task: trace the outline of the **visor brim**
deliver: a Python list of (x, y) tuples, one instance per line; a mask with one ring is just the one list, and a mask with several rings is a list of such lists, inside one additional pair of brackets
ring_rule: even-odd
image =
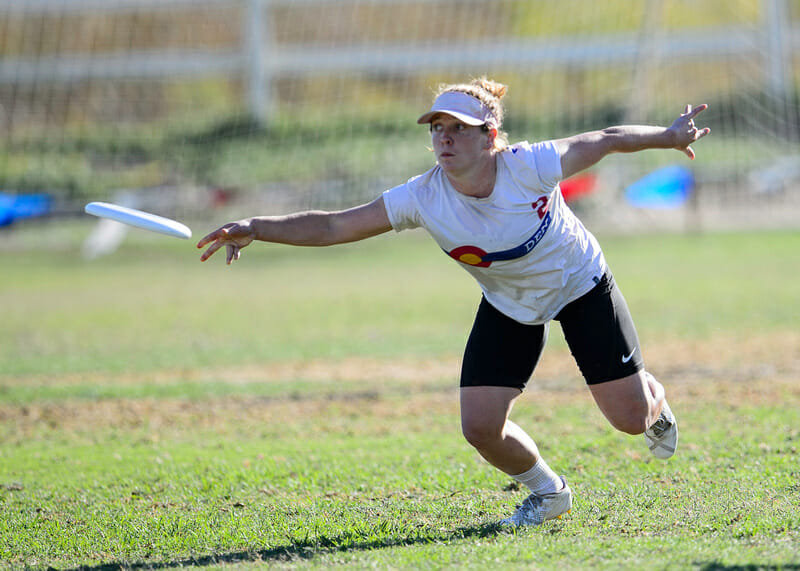
[(478, 126), (486, 124), (484, 120), (456, 111), (444, 109), (438, 109), (436, 110), (432, 110), (424, 114), (418, 118), (417, 123), (422, 124), (431, 123), (434, 117), (439, 114), (447, 114), (470, 126)]

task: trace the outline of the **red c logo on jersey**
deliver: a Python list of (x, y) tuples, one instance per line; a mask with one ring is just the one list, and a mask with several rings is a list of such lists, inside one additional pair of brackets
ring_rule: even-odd
[(491, 265), (491, 261), (483, 261), (483, 257), (487, 254), (487, 252), (477, 247), (468, 245), (455, 248), (447, 254), (458, 261), (468, 265), (480, 267), (488, 267)]

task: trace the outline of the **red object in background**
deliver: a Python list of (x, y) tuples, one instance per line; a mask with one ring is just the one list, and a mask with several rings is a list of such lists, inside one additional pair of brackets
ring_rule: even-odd
[(566, 202), (573, 202), (582, 197), (592, 193), (595, 189), (597, 175), (590, 173), (586, 173), (571, 177), (571, 178), (561, 181), (560, 186), (561, 192)]
[(221, 188), (215, 188), (210, 191), (210, 198), (211, 206), (215, 208), (219, 208), (225, 206), (233, 197), (233, 192), (231, 189)]

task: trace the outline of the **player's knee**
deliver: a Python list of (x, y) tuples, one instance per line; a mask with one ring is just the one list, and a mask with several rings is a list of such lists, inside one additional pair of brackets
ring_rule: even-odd
[(495, 424), (480, 420), (462, 419), (462, 433), (467, 442), (479, 450), (485, 448), (502, 438), (502, 426), (495, 426)]
[(642, 407), (642, 410), (630, 410), (623, 414), (615, 415), (613, 418), (609, 418), (610, 423), (615, 429), (627, 434), (636, 435), (644, 433), (648, 427), (650, 414), (646, 407)]

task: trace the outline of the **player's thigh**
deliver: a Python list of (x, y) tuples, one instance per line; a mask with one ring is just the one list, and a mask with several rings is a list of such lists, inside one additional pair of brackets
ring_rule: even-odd
[(567, 305), (555, 318), (560, 322), (567, 344), (588, 385), (622, 379), (636, 374), (644, 368), (644, 363), (637, 333), (627, 303), (609, 273), (588, 293)]
[(460, 387), (491, 386), (510, 387), (523, 390), (540, 359), (547, 338), (547, 325), (528, 325), (520, 323), (503, 314), (482, 298), (463, 356)]

